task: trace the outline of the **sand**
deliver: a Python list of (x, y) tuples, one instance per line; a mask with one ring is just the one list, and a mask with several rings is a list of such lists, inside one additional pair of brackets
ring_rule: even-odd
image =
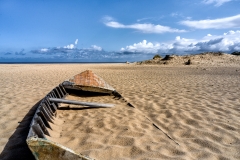
[(201, 64), (188, 66), (180, 65), (146, 65), (124, 64), (0, 64), (0, 80), (1, 84), (0, 99), (0, 159), (34, 159), (25, 142), (30, 122), (38, 103), (50, 90), (63, 81), (84, 70), (89, 69), (101, 77), (118, 91), (126, 100), (132, 104), (135, 108), (127, 106), (124, 100), (114, 100), (110, 97), (100, 98), (99, 101), (106, 102), (113, 102), (117, 104), (115, 108), (108, 108), (64, 111), (60, 110), (57, 118), (66, 122), (55, 126), (57, 133), (52, 138), (81, 153), (96, 159), (240, 159), (240, 69), (240, 63), (235, 61), (233, 65), (219, 63), (206, 66)]

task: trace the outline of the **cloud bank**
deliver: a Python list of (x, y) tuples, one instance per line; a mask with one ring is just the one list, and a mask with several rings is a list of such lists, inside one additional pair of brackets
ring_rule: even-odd
[(167, 26), (157, 25), (149, 23), (138, 23), (127, 25), (120, 23), (116, 21), (111, 17), (109, 16), (107, 16), (103, 18), (103, 21), (106, 26), (113, 28), (130, 29), (132, 29), (143, 32), (144, 33), (159, 33), (157, 34), (169, 32), (170, 33), (177, 33), (186, 32), (186, 30), (182, 30), (173, 28)]
[(192, 39), (182, 38), (178, 35), (173, 41), (160, 43), (158, 41), (157, 43), (147, 42), (147, 40), (143, 40), (143, 41), (138, 43), (134, 43), (133, 45), (126, 46), (125, 48), (121, 48), (121, 51), (134, 52), (155, 53), (168, 53), (185, 54), (196, 53), (208, 51), (221, 51), (231, 53), (231, 52), (240, 50), (240, 30), (234, 31), (230, 31), (221, 35), (213, 35), (209, 34), (201, 39)]
[(233, 0), (203, 0), (202, 2), (205, 4), (214, 4), (214, 6), (218, 7), (224, 4), (225, 3), (232, 1)]
[(75, 44), (70, 44), (63, 47), (56, 47), (48, 48), (44, 48), (37, 50), (33, 50), (30, 52), (37, 54), (49, 54), (64, 53), (69, 53), (85, 50), (98, 51), (102, 51), (102, 48), (96, 45), (93, 45), (89, 48), (83, 49), (79, 49), (76, 47), (78, 43), (78, 39), (76, 39), (74, 43)]
[(47, 57), (51, 59), (73, 59), (87, 60), (94, 59), (94, 60), (104, 58), (102, 57), (107, 57), (107, 55), (105, 51), (100, 47), (96, 45), (92, 45), (91, 47), (87, 48), (83, 48), (81, 49), (77, 48), (78, 40), (77, 38), (74, 43), (61, 47), (57, 47), (43, 48), (35, 50), (31, 50), (30, 53), (34, 55), (35, 58), (37, 54), (39, 58), (40, 57)]
[(190, 27), (198, 29), (221, 29), (236, 28), (240, 28), (240, 14), (237, 15), (229, 17), (222, 18), (216, 19), (210, 19), (195, 21), (197, 20), (190, 21), (192, 20), (181, 21), (180, 24)]
[(240, 30), (235, 31), (231, 30), (227, 32), (220, 35), (216, 35), (208, 34), (200, 39), (195, 39), (185, 38), (178, 36), (172, 41), (164, 42), (149, 42), (146, 40), (121, 48), (119, 51), (107, 51), (103, 50), (101, 46), (93, 45), (88, 48), (82, 48), (80, 49), (76, 47), (78, 40), (77, 40), (72, 44), (63, 47), (54, 47), (37, 49), (37, 50), (26, 51), (23, 49), (18, 52), (8, 52), (1, 54), (0, 52), (0, 61), (6, 60), (12, 61), (17, 59), (24, 58), (29, 61), (46, 61), (50, 62), (54, 61), (59, 62), (59, 61), (68, 62), (114, 62), (137, 61), (152, 58), (153, 55), (157, 53), (164, 55), (165, 54), (178, 54), (178, 55), (199, 53), (209, 51), (220, 51), (224, 52), (231, 53), (235, 51), (240, 51)]

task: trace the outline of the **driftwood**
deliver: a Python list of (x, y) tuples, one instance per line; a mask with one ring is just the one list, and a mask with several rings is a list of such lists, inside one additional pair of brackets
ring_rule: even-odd
[(89, 102), (77, 101), (73, 100), (69, 100), (57, 98), (50, 98), (48, 99), (52, 102), (60, 103), (71, 104), (80, 105), (92, 107), (108, 107), (106, 108), (114, 107), (114, 104), (107, 104), (101, 103)]

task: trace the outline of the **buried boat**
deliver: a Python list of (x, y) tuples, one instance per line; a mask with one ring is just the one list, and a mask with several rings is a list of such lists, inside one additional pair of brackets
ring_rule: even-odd
[[(93, 159), (89, 157), (76, 152), (76, 151), (58, 141), (53, 138), (56, 134), (55, 130), (58, 130), (59, 126), (63, 126), (65, 122), (58, 118), (59, 112), (63, 110), (67, 111), (70, 110), (80, 110), (84, 108), (110, 108), (115, 106), (115, 103), (104, 103), (101, 101), (103, 96), (112, 96), (111, 101), (109, 102), (114, 102), (112, 99), (123, 99), (121, 95), (112, 87), (106, 83), (103, 79), (99, 77), (91, 71), (87, 70), (62, 83), (56, 87), (43, 98), (40, 103), (36, 111), (31, 123), (29, 133), (26, 141), (29, 148), (36, 159), (48, 159), (55, 160), (53, 159), (64, 160), (75, 160), (79, 159), (88, 160)], [(101, 97), (95, 101), (87, 101), (87, 99), (83, 97)], [(125, 101), (128, 106), (133, 107), (131, 104)], [(72, 132), (74, 133), (74, 129)]]

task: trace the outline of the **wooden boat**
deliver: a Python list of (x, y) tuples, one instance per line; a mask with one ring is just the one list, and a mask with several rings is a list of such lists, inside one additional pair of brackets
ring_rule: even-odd
[[(29, 148), (36, 159), (42, 159), (46, 160), (48, 159), (55, 160), (53, 159), (64, 160), (76, 160), (78, 159), (89, 160), (92, 158), (77, 153), (71, 149), (59, 143), (54, 141), (51, 137), (56, 123), (61, 124), (62, 122), (57, 120), (57, 115), (60, 109), (76, 109), (79, 107), (114, 107), (114, 104), (94, 102), (88, 102), (72, 100), (68, 100), (68, 96), (72, 95), (77, 96), (84, 94), (89, 94), (94, 96), (103, 95), (110, 95), (114, 97), (121, 98), (121, 95), (112, 87), (106, 83), (103, 79), (99, 77), (91, 71), (87, 70), (62, 83), (56, 87), (43, 98), (40, 103), (36, 111), (31, 123), (29, 133), (27, 139), (27, 143)], [(130, 103), (127, 104), (132, 107)], [(71, 105), (65, 105), (69, 103)]]

